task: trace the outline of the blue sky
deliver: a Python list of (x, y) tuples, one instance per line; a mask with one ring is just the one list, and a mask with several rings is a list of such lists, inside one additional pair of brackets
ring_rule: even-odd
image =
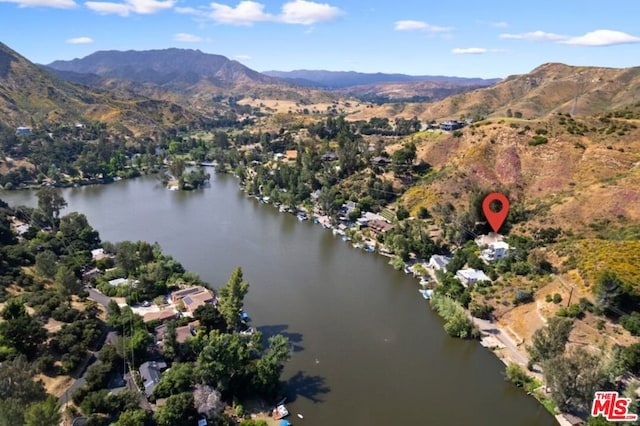
[(141, 50), (174, 47), (188, 48), (224, 55), (259, 71), (305, 69), (350, 70), (365, 72), (395, 72), (418, 75), (451, 75), (471, 77), (504, 77), (527, 72), (545, 62), (560, 62), (576, 65), (623, 67), (640, 65), (640, 2), (629, 0), (618, 1), (572, 0), (537, 1), (499, 0), (442, 2), (357, 0), (342, 1), (278, 0), (239, 1), (218, 0), (213, 2), (197, 0), (0, 0), (0, 40), (32, 61), (42, 63), (85, 56), (99, 50)]

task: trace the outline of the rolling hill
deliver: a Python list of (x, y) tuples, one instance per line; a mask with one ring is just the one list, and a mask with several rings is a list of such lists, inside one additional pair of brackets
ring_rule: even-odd
[(44, 127), (54, 124), (66, 124), (87, 121), (100, 121), (111, 125), (113, 129), (127, 134), (138, 135), (149, 134), (175, 125), (200, 122), (205, 118), (174, 103), (146, 98), (122, 90), (117, 96), (110, 92), (103, 90), (92, 89), (65, 81), (37, 66), (5, 45), (0, 42), (0, 124), (5, 127), (29, 126)]
[(383, 117), (396, 116), (411, 117), (416, 116), (422, 119), (438, 119), (457, 118), (461, 116), (506, 116), (513, 115), (528, 118), (539, 118), (555, 112), (571, 113), (579, 115), (587, 115), (614, 109), (640, 101), (640, 67), (618, 69), (597, 67), (579, 67), (556, 63), (546, 63), (527, 74), (511, 76), (492, 86), (452, 96), (440, 101), (431, 103), (410, 103), (382, 105), (354, 115), (350, 119), (359, 119), (377, 115)]
[(298, 101), (330, 101), (338, 97), (324, 92), (294, 85), (281, 79), (262, 74), (247, 67), (238, 62), (219, 55), (204, 53), (198, 50), (170, 48), (166, 49), (142, 51), (100, 51), (79, 59), (68, 61), (56, 61), (46, 66), (61, 78), (80, 83), (111, 90), (115, 89), (130, 90), (145, 96), (177, 102), (186, 107), (193, 108), (209, 113), (218, 109), (217, 102), (230, 96), (272, 99), (277, 98)]

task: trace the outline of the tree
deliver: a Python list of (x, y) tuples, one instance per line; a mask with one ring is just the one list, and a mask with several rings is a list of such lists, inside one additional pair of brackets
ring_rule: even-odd
[(67, 203), (61, 194), (59, 190), (48, 186), (40, 188), (37, 193), (38, 203), (38, 207), (42, 212), (51, 225), (55, 228), (56, 222), (59, 216), (60, 210), (66, 207)]
[(56, 273), (56, 268), (57, 256), (53, 252), (49, 250), (45, 250), (45, 251), (38, 253), (35, 258), (35, 262), (36, 270), (39, 274), (44, 276), (48, 278), (53, 278)]
[(163, 398), (183, 392), (187, 392), (191, 389), (193, 374), (193, 365), (190, 363), (174, 363), (169, 370), (164, 373), (154, 390), (154, 396), (157, 398)]
[(238, 382), (245, 374), (246, 366), (250, 358), (250, 353), (242, 336), (236, 333), (232, 334), (220, 333), (214, 330), (210, 335), (207, 343), (200, 353), (198, 359), (199, 375), (203, 383), (210, 385), (222, 392), (228, 391), (236, 386)]
[(59, 290), (63, 295), (68, 296), (75, 294), (78, 294), (82, 287), (78, 279), (71, 269), (64, 264), (60, 264), (57, 269), (55, 276), (55, 281), (57, 285)]
[(115, 260), (118, 267), (122, 268), (126, 275), (135, 272), (138, 267), (140, 263), (136, 244), (132, 242), (128, 241), (124, 241), (116, 244), (116, 256)]
[(548, 386), (551, 390), (552, 398), (560, 410), (567, 411), (572, 409), (585, 410), (589, 408), (595, 392), (600, 389), (607, 382), (603, 367), (602, 356), (588, 352), (582, 347), (571, 349), (568, 354), (557, 356), (544, 363), (544, 375)]
[(44, 342), (47, 337), (47, 333), (42, 323), (26, 314), (14, 318), (0, 323), (0, 347), (5, 346), (12, 348), (25, 355), (30, 359), (34, 359), (37, 356), (40, 345)]
[(205, 385), (196, 385), (194, 392), (193, 391), (194, 402), (198, 413), (205, 416), (210, 419), (217, 419), (223, 411), (225, 407), (225, 404), (222, 399), (221, 393), (209, 386)]
[(225, 321), (218, 309), (214, 304), (206, 304), (199, 307), (195, 310), (193, 315), (195, 319), (199, 321), (201, 326), (203, 326), (206, 330), (208, 332), (215, 329), (219, 330), (223, 330), (226, 326)]
[(172, 176), (177, 179), (181, 178), (183, 174), (186, 167), (186, 164), (183, 158), (176, 158), (171, 162), (169, 166), (169, 170)]
[(240, 313), (243, 306), (243, 301), (249, 289), (249, 283), (243, 280), (243, 274), (240, 267), (234, 269), (228, 281), (225, 286), (219, 288), (219, 303), (218, 301), (219, 310), (224, 319), (229, 330), (237, 330), (241, 322)]
[(147, 417), (147, 413), (141, 409), (137, 409), (135, 410), (130, 410), (122, 412), (118, 418), (117, 422), (112, 423), (112, 426), (145, 426)]
[(547, 326), (539, 329), (533, 334), (532, 341), (532, 345), (527, 347), (529, 353), (533, 362), (543, 362), (559, 356), (563, 353), (570, 334), (573, 327), (573, 320), (566, 318), (554, 317), (549, 319)]
[(289, 340), (280, 334), (269, 337), (269, 346), (264, 352), (262, 356), (256, 363), (256, 374), (254, 380), (257, 390), (267, 396), (275, 396), (279, 383), (279, 379), (283, 369), (284, 363), (289, 357), (290, 349)]
[(614, 271), (607, 270), (600, 273), (593, 288), (593, 292), (599, 305), (606, 309), (619, 309), (621, 304), (624, 293), (623, 287), (623, 283), (616, 274)]
[(188, 424), (196, 424), (197, 418), (197, 413), (194, 404), (193, 394), (189, 393), (182, 393), (168, 397), (164, 405), (160, 406), (154, 415), (154, 417), (159, 426), (180, 426)]
[(25, 422), (25, 426), (48, 426), (57, 425), (60, 423), (61, 415), (59, 409), (60, 409), (60, 405), (57, 399), (52, 396), (50, 396), (42, 402), (35, 402), (28, 406), (24, 414)]

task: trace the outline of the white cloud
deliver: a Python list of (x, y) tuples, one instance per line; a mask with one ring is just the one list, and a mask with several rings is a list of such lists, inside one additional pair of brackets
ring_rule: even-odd
[(589, 32), (581, 36), (569, 38), (560, 42), (564, 44), (584, 46), (607, 46), (619, 44), (636, 43), (640, 43), (640, 37), (634, 36), (623, 32), (611, 30), (594, 30), (596, 31)]
[(499, 21), (501, 22), (490, 22), (489, 25), (493, 27), (500, 28), (505, 28), (509, 27), (509, 25), (508, 23), (504, 21)]
[(177, 13), (190, 14), (206, 17), (218, 23), (250, 26), (257, 22), (278, 22), (290, 24), (312, 25), (321, 22), (331, 21), (343, 14), (343, 10), (325, 3), (321, 3), (305, 0), (295, 0), (284, 3), (278, 16), (265, 12), (265, 5), (251, 0), (242, 0), (235, 7), (218, 3), (211, 3), (210, 10), (189, 8), (176, 8)]
[(94, 40), (92, 38), (88, 37), (75, 37), (77, 38), (72, 38), (67, 40), (66, 42), (70, 44), (90, 44), (94, 42)]
[(249, 55), (245, 55), (241, 54), (242, 55), (237, 55), (233, 58), (239, 61), (248, 61), (252, 59), (253, 58)]
[(567, 37), (563, 35), (541, 31), (539, 29), (538, 31), (528, 32), (527, 33), (511, 34), (506, 33), (504, 34), (500, 34), (499, 37), (503, 39), (516, 39), (521, 40), (544, 41), (557, 41), (566, 39)]
[(295, 0), (284, 4), (278, 20), (287, 23), (292, 24), (311, 25), (320, 22), (332, 21), (344, 13), (338, 7), (332, 6), (326, 3), (317, 3), (312, 1), (302, 0)]
[(117, 14), (123, 16), (128, 16), (130, 12), (130, 9), (127, 5), (123, 4), (108, 2), (98, 2), (88, 1), (90, 2), (85, 2), (85, 6), (90, 9), (100, 14)]
[(436, 32), (447, 32), (453, 30), (449, 27), (444, 27), (432, 25), (422, 21), (408, 20), (402, 20), (400, 21), (396, 21), (394, 25), (394, 29), (398, 31), (413, 31)]
[(64, 8), (72, 8), (77, 6), (74, 0), (0, 0), (0, 3), (4, 2), (9, 3), (13, 3), (19, 5), (19, 7), (41, 7)]
[(213, 10), (210, 15), (211, 18), (217, 22), (238, 25), (251, 25), (256, 22), (273, 20), (273, 16), (263, 12), (265, 5), (249, 0), (243, 0), (235, 8), (225, 5), (217, 3), (212, 3), (211, 7)]
[(195, 42), (202, 42), (203, 38), (199, 36), (187, 33), (175, 33), (173, 37), (175, 41), (182, 42), (192, 43)]
[(176, 0), (127, 0), (123, 3), (105, 2), (97, 2), (93, 1), (85, 2), (85, 6), (101, 14), (117, 14), (123, 16), (127, 16), (131, 13), (144, 14), (153, 14), (167, 9), (171, 9), (175, 4)]
[(458, 54), (483, 54), (488, 52), (488, 49), (484, 48), (476, 47), (472, 47), (468, 48), (454, 48), (451, 53)]

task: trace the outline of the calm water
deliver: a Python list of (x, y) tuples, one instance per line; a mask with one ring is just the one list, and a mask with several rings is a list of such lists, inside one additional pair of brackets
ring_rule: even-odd
[[(451, 339), (444, 333), (441, 322), (418, 292), (415, 280), (389, 266), (386, 258), (355, 249), (319, 226), (297, 220), (294, 216), (278, 213), (275, 208), (247, 198), (238, 189), (237, 180), (227, 176), (215, 176), (209, 188), (195, 192), (171, 192), (149, 177), (107, 185), (62, 190), (69, 206), (64, 212), (77, 211), (84, 213), (105, 241), (136, 240), (158, 241), (165, 250), (216, 287), (224, 283), (235, 266), (241, 266), (251, 286), (245, 306), (255, 325), (266, 332), (280, 332), (288, 335), (296, 349), (285, 370), (292, 423), (296, 425), (340, 425), (375, 426), (401, 425), (555, 425), (555, 421), (535, 400), (505, 381), (503, 364), (477, 343)], [(34, 192), (0, 193), (1, 198), (13, 205), (35, 205)]]

